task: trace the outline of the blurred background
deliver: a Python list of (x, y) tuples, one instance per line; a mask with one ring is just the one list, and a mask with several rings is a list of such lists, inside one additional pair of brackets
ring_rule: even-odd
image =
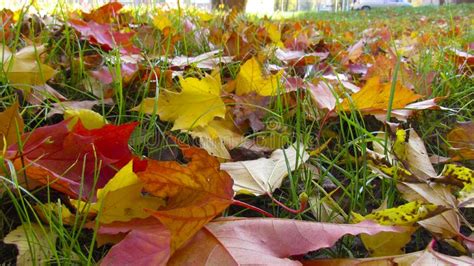
[[(261, 14), (272, 14), (276, 12), (303, 12), (307, 11), (318, 12), (337, 12), (350, 10), (354, 3), (361, 0), (181, 0), (180, 3), (183, 6), (191, 6), (210, 11), (214, 8), (225, 7), (225, 8), (236, 6), (248, 13)], [(413, 6), (436, 5), (444, 5), (464, 3), (474, 3), (474, 0), (362, 0), (376, 2), (387, 5), (395, 3), (408, 3)], [(129, 6), (148, 5), (159, 5), (168, 6), (172, 8), (177, 7), (179, 0), (121, 0), (117, 1)], [(108, 2), (110, 0), (62, 0), (61, 2), (86, 10), (96, 7)], [(30, 2), (30, 0), (0, 0), (0, 8), (18, 9), (25, 4)], [(34, 0), (43, 7), (50, 5), (55, 5), (60, 1), (40, 0)]]

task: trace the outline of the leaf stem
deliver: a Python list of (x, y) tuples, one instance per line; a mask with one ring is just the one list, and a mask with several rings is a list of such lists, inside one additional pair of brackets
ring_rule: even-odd
[(300, 206), (298, 210), (293, 209), (285, 205), (276, 199), (269, 193), (266, 194), (271, 198), (273, 202), (288, 212), (292, 213), (293, 214), (299, 214), (303, 212), (306, 209), (308, 200), (307, 201), (307, 196), (301, 197), (300, 195)]
[(244, 202), (234, 199), (233, 198), (232, 205), (240, 206), (257, 212), (267, 217), (273, 218), (274, 216), (271, 214), (259, 208)]

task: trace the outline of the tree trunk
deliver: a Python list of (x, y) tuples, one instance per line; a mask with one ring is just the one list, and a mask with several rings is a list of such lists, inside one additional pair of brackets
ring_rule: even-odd
[(236, 8), (240, 11), (245, 11), (246, 3), (247, 5), (247, 0), (212, 0), (212, 8), (215, 9), (220, 8), (218, 7), (222, 4), (224, 5), (224, 9), (231, 9), (235, 7)]

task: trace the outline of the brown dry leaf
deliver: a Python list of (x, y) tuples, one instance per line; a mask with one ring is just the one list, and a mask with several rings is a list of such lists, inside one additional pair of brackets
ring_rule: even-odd
[(474, 159), (474, 123), (472, 120), (471, 122), (459, 124), (459, 125), (448, 133), (447, 138), (448, 141), (451, 146), (450, 150), (450, 154), (453, 160), (470, 160)]
[(4, 149), (8, 147), (8, 146), (17, 142), (19, 136), (23, 134), (24, 127), (24, 123), (22, 118), (19, 112), (19, 103), (16, 101), (15, 103), (4, 111), (0, 113), (0, 153)]

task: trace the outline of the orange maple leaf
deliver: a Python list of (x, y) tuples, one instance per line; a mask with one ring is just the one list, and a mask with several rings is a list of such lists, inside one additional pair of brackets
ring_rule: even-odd
[(172, 236), (171, 245), (172, 252), (177, 249), (217, 215), (230, 205), (234, 194), (232, 188), (233, 182), (230, 176), (225, 172), (220, 170), (220, 165), (217, 159), (209, 155), (205, 150), (191, 147), (182, 148), (184, 156), (190, 161), (186, 165), (182, 165), (177, 162), (171, 161), (170, 162), (152, 160), (148, 161), (148, 166), (146, 170), (137, 174), (140, 179), (144, 182), (144, 189), (148, 192), (159, 197), (168, 198), (167, 206), (157, 211), (153, 211), (153, 216), (160, 220), (171, 232)]

